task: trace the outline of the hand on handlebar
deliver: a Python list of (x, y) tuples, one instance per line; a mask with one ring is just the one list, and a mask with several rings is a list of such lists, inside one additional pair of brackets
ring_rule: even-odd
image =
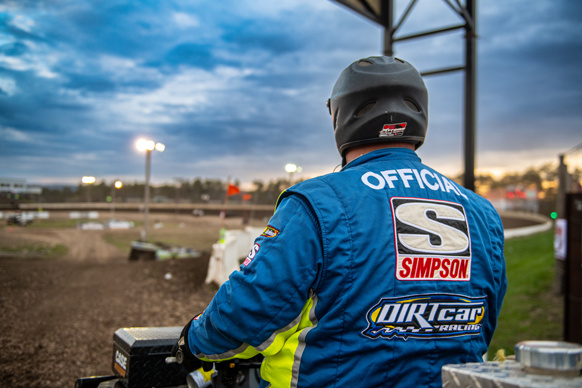
[(175, 362), (184, 366), (187, 371), (194, 371), (202, 366), (202, 362), (191, 352), (187, 342), (188, 334), (192, 321), (191, 319), (183, 329), (180, 335), (179, 339), (172, 349), (172, 355), (175, 359)]

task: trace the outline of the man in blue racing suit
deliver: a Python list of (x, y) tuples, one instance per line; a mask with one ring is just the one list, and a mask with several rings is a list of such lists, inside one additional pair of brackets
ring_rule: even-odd
[(428, 93), (420, 75), (409, 63), (393, 57), (370, 57), (354, 62), (341, 73), (328, 102), (343, 167), (341, 171), (305, 181), (291, 187), (280, 196), (275, 213), (240, 268), (221, 287), (205, 311), (193, 319), (183, 330), (183, 349), (187, 356), (212, 361), (252, 357), (260, 353), (265, 357), (260, 369), (262, 387), (441, 387), (441, 366), (446, 364), (482, 361), (492, 337), (507, 285), (503, 252), (504, 238), (500, 217), (489, 202), (421, 163), (415, 151), (424, 141), (427, 128)]

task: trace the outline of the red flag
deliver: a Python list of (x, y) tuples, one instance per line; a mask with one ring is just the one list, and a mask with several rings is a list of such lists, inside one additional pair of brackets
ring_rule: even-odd
[(240, 193), (240, 189), (236, 186), (231, 184), (228, 184), (227, 192), (227, 196), (235, 195)]
[(242, 199), (242, 200), (246, 202), (247, 201), (251, 199), (252, 197), (252, 195), (250, 194), (243, 194)]

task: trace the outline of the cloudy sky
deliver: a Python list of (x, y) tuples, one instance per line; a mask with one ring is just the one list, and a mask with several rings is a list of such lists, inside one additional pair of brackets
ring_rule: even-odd
[[(0, 4), (0, 177), (23, 178), (34, 184), (79, 183), (83, 175), (93, 175), (99, 180), (143, 181), (146, 158), (135, 149), (135, 141), (144, 135), (166, 145), (166, 151), (152, 153), (152, 182), (170, 183), (180, 179), (269, 180), (285, 176), (284, 165), (291, 162), (303, 167), (299, 177), (306, 178), (333, 171), (340, 160), (335, 147), (330, 119), (325, 103), (339, 72), (355, 59), (382, 53), (382, 28), (331, 0), (162, 0), (3, 0)], [(582, 2), (569, 0), (482, 0), (478, 2), (477, 169), (494, 172), (515, 171), (557, 160), (557, 155), (582, 142)], [(426, 78), (430, 102), (428, 140), (418, 152), (424, 162), (452, 176), (463, 172), (463, 76), (460, 72)], [(455, 32), (432, 38), (396, 43), (395, 53), (422, 71), (463, 64), (463, 32)], [(462, 22), (442, 0), (420, 1), (399, 32), (399, 36)], [(398, 15), (409, 1), (396, 0)]]

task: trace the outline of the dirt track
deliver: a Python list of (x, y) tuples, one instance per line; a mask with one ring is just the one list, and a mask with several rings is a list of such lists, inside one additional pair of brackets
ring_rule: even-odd
[(123, 256), (123, 253), (113, 246), (104, 242), (100, 231), (89, 231), (77, 229), (34, 229), (32, 233), (30, 229), (22, 228), (13, 228), (12, 235), (8, 238), (17, 238), (32, 239), (50, 244), (58, 243), (68, 247), (68, 252), (64, 259), (76, 262), (84, 262), (103, 263), (115, 261)]
[[(115, 330), (122, 327), (141, 326), (183, 326), (190, 317), (203, 310), (214, 294), (215, 288), (204, 285), (211, 243), (204, 248), (208, 251), (201, 258), (160, 262), (151, 261), (129, 262), (125, 254), (103, 240), (103, 231), (85, 231), (74, 229), (43, 229), (14, 227), (11, 232), (8, 228), (0, 228), (0, 246), (19, 239), (66, 245), (70, 251), (63, 258), (16, 257), (0, 256), (0, 387), (73, 387), (76, 378), (94, 375), (111, 374), (112, 338)], [(204, 245), (218, 234), (219, 224), (216, 218), (205, 217), (198, 219), (187, 217), (179, 225), (199, 237), (205, 233)], [(527, 226), (527, 222), (509, 219), (506, 226)], [(176, 221), (176, 215), (156, 216), (157, 221)], [(234, 219), (227, 227), (240, 227), (240, 220)]]
[[(112, 340), (114, 331), (120, 327), (145, 326), (183, 326), (190, 317), (203, 310), (216, 290), (204, 283), (211, 246), (201, 258), (182, 260), (128, 262), (127, 255), (104, 241), (102, 231), (85, 231), (74, 229), (38, 229), (14, 227), (10, 232), (8, 228), (0, 229), (0, 244), (4, 245), (16, 239), (41, 241), (69, 246), (68, 254), (63, 258), (16, 257), (0, 256), (0, 387), (73, 387), (76, 378), (94, 375), (111, 374)], [(214, 220), (209, 227), (217, 229), (218, 224)]]

